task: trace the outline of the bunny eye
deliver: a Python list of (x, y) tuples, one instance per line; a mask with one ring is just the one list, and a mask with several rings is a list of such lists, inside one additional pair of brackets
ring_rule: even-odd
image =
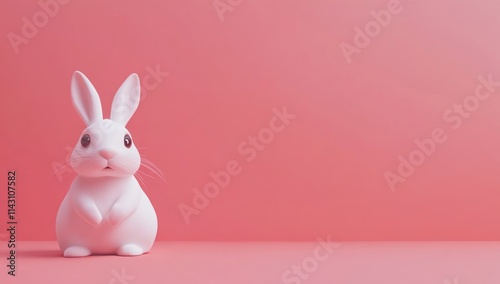
[(85, 148), (86, 148), (90, 145), (91, 139), (89, 134), (84, 134), (81, 139), (81, 145)]
[(130, 148), (132, 145), (132, 140), (130, 136), (128, 135), (130, 134), (126, 134), (124, 137), (124, 145), (128, 148)]

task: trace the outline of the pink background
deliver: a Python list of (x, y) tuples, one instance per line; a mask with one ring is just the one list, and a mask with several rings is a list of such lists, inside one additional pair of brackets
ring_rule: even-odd
[[(474, 93), (480, 75), (500, 81), (500, 1), (484, 1), (401, 1), (398, 14), (358, 53), (353, 54), (349, 64), (340, 47), (342, 42), (354, 45), (355, 27), (364, 28), (373, 18), (369, 11), (385, 9), (390, 1), (273, 1), (228, 1), (237, 5), (219, 17), (211, 1), (69, 1), (15, 53), (7, 35), (10, 31), (22, 36), (23, 16), (29, 20), (42, 9), (37, 1), (0, 1), (0, 54), (2, 61), (0, 119), (0, 185), (0, 210), (5, 211), (7, 169), (18, 172), (18, 239), (23, 240), (55, 240), (55, 217), (58, 208), (75, 174), (54, 175), (53, 165), (65, 162), (68, 147), (73, 147), (84, 127), (70, 101), (69, 84), (72, 73), (78, 69), (89, 77), (101, 96), (105, 116), (109, 115), (112, 97), (127, 75), (136, 71), (143, 81), (155, 67), (170, 74), (148, 90), (137, 112), (128, 125), (142, 154), (164, 172), (167, 182), (145, 176), (145, 190), (155, 206), (159, 220), (158, 240), (315, 240), (317, 236), (330, 234), (335, 240), (498, 240), (500, 236), (500, 116), (500, 88), (489, 98), (483, 101), (458, 128), (443, 119), (444, 112)], [(186, 224), (178, 208), (181, 203), (192, 205), (194, 187), (201, 188), (211, 180), (208, 172), (222, 170), (230, 160), (237, 160), (243, 170), (215, 198)], [(383, 175), (386, 171), (397, 172), (399, 154), (407, 158), (417, 147), (413, 140), (430, 138), (434, 128), (442, 128), (447, 138), (406, 180), (391, 190)], [(297, 117), (248, 163), (238, 151), (238, 145), (268, 126), (274, 110), (285, 108)], [(6, 214), (2, 213), (0, 221), (5, 222)]]

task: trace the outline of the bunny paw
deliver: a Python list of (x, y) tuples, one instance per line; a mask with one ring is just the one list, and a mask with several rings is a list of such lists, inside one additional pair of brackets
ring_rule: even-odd
[(78, 246), (71, 246), (64, 250), (64, 257), (82, 257), (89, 256), (91, 253), (92, 252), (88, 249), (84, 247)]
[(136, 256), (140, 255), (144, 253), (143, 249), (136, 245), (132, 244), (128, 244), (123, 246), (118, 249), (117, 254), (123, 256)]

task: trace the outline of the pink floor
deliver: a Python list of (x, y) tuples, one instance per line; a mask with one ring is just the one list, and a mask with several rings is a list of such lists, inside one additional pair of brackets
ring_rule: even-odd
[(62, 258), (55, 242), (21, 242), (18, 247), (16, 277), (7, 276), (5, 245), (2, 249), (0, 283), (101, 283), (112, 284), (157, 283), (216, 284), (232, 283), (237, 284), (250, 283), (254, 284), (277, 283), (386, 284), (476, 284), (500, 283), (500, 242), (417, 242), (413, 243), (369, 242), (344, 242), (333, 244), (325, 249), (318, 242), (302, 243), (160, 242), (156, 243), (151, 253), (138, 257), (97, 256), (75, 259)]

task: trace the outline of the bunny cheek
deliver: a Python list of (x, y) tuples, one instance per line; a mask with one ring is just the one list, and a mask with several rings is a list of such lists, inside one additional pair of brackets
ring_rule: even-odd
[[(76, 155), (72, 155), (72, 167), (80, 176), (95, 177), (101, 177), (105, 176), (122, 177), (134, 175), (140, 167), (140, 156), (137, 152), (133, 153), (132, 151), (129, 153), (120, 153), (108, 160), (98, 155), (93, 155), (88, 157), (84, 157)], [(74, 160), (73, 157), (77, 157)]]
[(75, 172), (82, 176), (91, 177), (101, 177), (105, 176), (122, 177), (134, 175), (140, 167), (141, 160), (140, 159), (140, 155), (136, 147), (126, 148), (123, 146), (113, 146), (112, 149), (123, 147), (122, 149), (111, 157), (106, 157), (99, 153), (99, 148), (90, 146), (89, 148), (77, 147), (74, 150), (71, 156), (71, 165)]

